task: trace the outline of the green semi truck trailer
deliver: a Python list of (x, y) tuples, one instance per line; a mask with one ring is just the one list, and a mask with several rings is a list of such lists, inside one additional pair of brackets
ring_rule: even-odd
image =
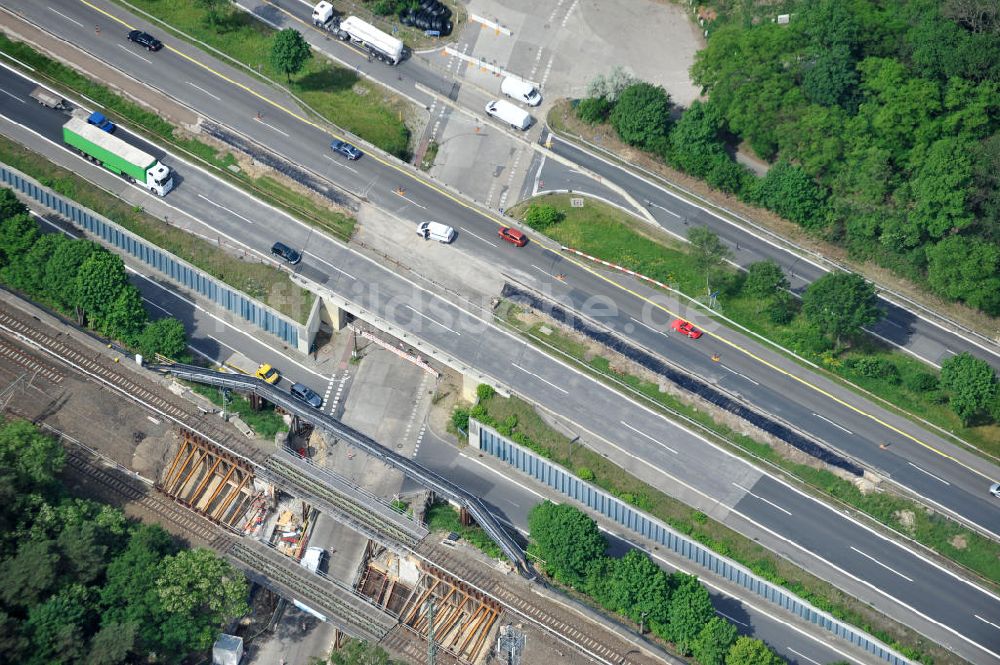
[(63, 127), (64, 142), (90, 160), (125, 178), (131, 182), (140, 184), (159, 196), (165, 196), (173, 187), (172, 170), (159, 162), (156, 158), (87, 122), (82, 118), (74, 116)]

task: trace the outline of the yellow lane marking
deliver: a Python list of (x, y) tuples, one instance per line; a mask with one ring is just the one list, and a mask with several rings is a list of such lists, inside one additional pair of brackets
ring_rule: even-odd
[[(888, 423), (876, 416), (850, 404), (822, 388), (776, 365), (734, 342), (714, 333), (706, 333), (725, 344), (777, 372), (786, 376), (860, 415), (864, 416), (893, 432), (943, 457), (984, 478), (990, 479), (986, 475), (952, 456)], [(270, 99), (247, 86), (166, 44), (165, 48), (276, 109), (282, 111), (303, 123), (339, 140), (347, 139)], [(500, 228), (504, 225), (491, 216), (442, 189), (378, 155), (369, 153), (370, 158), (406, 177), (420, 183), (431, 190), (466, 209), (494, 223)], [(565, 255), (557, 248), (543, 242), (539, 244), (546, 250), (559, 256), (622, 291), (657, 308), (676, 319), (680, 315), (598, 272), (580, 261)], [(79, 0), (85, 5), (129, 29), (135, 29), (124, 21), (86, 0)]]

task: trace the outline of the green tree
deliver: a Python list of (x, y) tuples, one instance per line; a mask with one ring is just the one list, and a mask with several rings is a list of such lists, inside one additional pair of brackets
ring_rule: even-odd
[(39, 295), (44, 293), (45, 279), (45, 268), (56, 249), (62, 242), (70, 242), (64, 235), (53, 233), (49, 233), (41, 236), (19, 260), (14, 261), (2, 269), (3, 280), (13, 287), (29, 294)]
[(561, 211), (552, 205), (544, 204), (531, 204), (525, 213), (524, 222), (531, 228), (537, 231), (543, 232), (561, 221), (565, 216)]
[(859, 77), (855, 67), (856, 63), (849, 47), (845, 45), (838, 45), (818, 51), (802, 75), (802, 88), (805, 95), (811, 102), (827, 107), (838, 106), (853, 111), (856, 107), (857, 92)]
[(730, 251), (713, 231), (703, 226), (689, 228), (687, 238), (691, 246), (691, 252), (697, 269), (705, 275), (707, 289), (711, 293), (711, 275), (718, 270), (731, 255)]
[(0, 473), (9, 474), (14, 478), (15, 485), (20, 492), (28, 493), (44, 489), (55, 482), (56, 476), (65, 464), (65, 451), (60, 443), (52, 437), (41, 433), (33, 424), (24, 420), (11, 420), (0, 427)]
[(812, 177), (799, 167), (785, 162), (781, 162), (770, 168), (766, 177), (759, 181), (755, 198), (758, 203), (784, 217), (808, 229), (817, 229), (826, 224), (827, 219), (824, 193)]
[(820, 329), (825, 334), (830, 336), (840, 345), (844, 339), (857, 336), (864, 326), (872, 325), (881, 319), (884, 313), (877, 305), (877, 297), (873, 286), (858, 275), (851, 273), (828, 273), (810, 284), (802, 296), (802, 308), (806, 318)]
[(968, 200), (972, 192), (973, 183), (972, 146), (968, 143), (952, 137), (935, 141), (927, 150), (920, 148), (912, 152), (911, 160), (915, 165), (915, 174), (910, 183), (913, 205), (908, 216), (910, 223), (920, 230), (923, 236), (938, 239), (972, 225), (974, 220), (968, 205)]
[(0, 188), (0, 220), (4, 220), (14, 216), (27, 214), (29, 211), (26, 205), (20, 201), (12, 190), (8, 188)]
[(76, 304), (89, 320), (92, 326), (99, 329), (103, 327), (110, 310), (128, 283), (123, 261), (118, 255), (103, 250), (94, 253), (81, 265), (76, 278), (75, 290), (77, 298)]
[(85, 630), (89, 622), (92, 609), (91, 593), (84, 585), (73, 584), (64, 587), (44, 602), (31, 607), (28, 613), (27, 627), (35, 654), (36, 662), (78, 662), (86, 653)]
[(670, 114), (671, 102), (669, 96), (662, 87), (643, 82), (639, 82), (631, 85), (621, 93), (610, 116), (610, 121), (619, 137), (625, 142), (632, 145), (666, 152), (666, 137), (670, 128)]
[(709, 102), (703, 103), (696, 99), (670, 130), (668, 159), (672, 165), (694, 176), (705, 177), (713, 168), (719, 160), (731, 161), (725, 151), (725, 147), (719, 135), (722, 124), (722, 119), (717, 107)]
[(755, 262), (748, 266), (746, 276), (742, 288), (743, 293), (756, 301), (758, 312), (780, 292), (788, 289), (790, 285), (781, 268), (775, 261), (770, 259)]
[(664, 628), (668, 622), (667, 612), (671, 591), (667, 576), (649, 557), (639, 550), (632, 549), (623, 557), (613, 561), (609, 589), (612, 608), (637, 623), (643, 622), (655, 631)]
[(724, 665), (726, 655), (737, 638), (738, 634), (736, 627), (728, 621), (715, 615), (704, 625), (692, 645), (692, 653), (701, 665)]
[(89, 652), (85, 661), (85, 665), (117, 665), (131, 661), (127, 660), (136, 645), (138, 629), (135, 624), (110, 623), (101, 627), (91, 640), (89, 647)]
[(950, 393), (950, 406), (960, 418), (964, 424), (969, 425), (982, 415), (997, 395), (997, 377), (992, 367), (985, 361), (964, 352), (947, 359), (942, 363), (940, 385)]
[(19, 214), (0, 219), (0, 255), (5, 266), (17, 261), (24, 260), (24, 256), (34, 244), (39, 235), (38, 225), (29, 214)]
[(761, 640), (744, 636), (739, 636), (726, 656), (725, 665), (781, 665), (782, 660)]
[(539, 557), (545, 562), (546, 569), (556, 580), (579, 587), (584, 581), (588, 566), (594, 560), (604, 555), (606, 541), (598, 529), (595, 521), (577, 508), (564, 504), (556, 504), (546, 501), (535, 506), (529, 514), (528, 523), (532, 541), (536, 545)]
[(272, 45), (270, 57), (272, 66), (277, 70), (286, 74), (287, 82), (291, 83), (291, 75), (296, 74), (302, 70), (306, 63), (312, 56), (311, 48), (299, 32), (291, 28), (287, 28), (280, 31), (275, 35)]
[(30, 608), (37, 605), (56, 590), (58, 582), (59, 564), (59, 552), (53, 541), (39, 541), (23, 540), (14, 556), (4, 561), (4, 565), (0, 567), (0, 599), (8, 608)]
[(148, 324), (140, 334), (136, 342), (141, 354), (146, 357), (152, 359), (157, 353), (166, 357), (174, 359), (179, 359), (186, 353), (188, 344), (185, 330), (182, 322), (174, 318), (163, 318)]
[(948, 298), (960, 300), (991, 315), (1000, 315), (1000, 245), (961, 235), (952, 235), (926, 248), (928, 263), (927, 273), (928, 281), (935, 292)]
[(371, 644), (365, 641), (350, 639), (341, 647), (331, 652), (329, 661), (330, 665), (403, 665), (402, 662), (390, 659), (389, 654), (377, 644)]
[(248, 588), (246, 579), (227, 562), (208, 549), (199, 548), (192, 550), (183, 550), (176, 554), (165, 558), (156, 585), (159, 602), (164, 612), (183, 624), (187, 634), (193, 638), (193, 646), (199, 650), (211, 646), (225, 620), (241, 616), (248, 611), (247, 600)]
[(675, 587), (669, 600), (667, 638), (674, 642), (678, 651), (685, 655), (689, 654), (701, 630), (715, 614), (708, 592), (695, 576), (678, 573), (671, 576), (675, 581)]
[(101, 332), (111, 338), (120, 340), (129, 345), (134, 344), (148, 324), (148, 315), (143, 305), (141, 295), (137, 288), (128, 283), (121, 291), (109, 309), (103, 321)]
[(91, 255), (100, 250), (98, 244), (85, 240), (68, 240), (58, 243), (45, 267), (45, 294), (65, 312), (72, 312), (77, 305), (78, 300), (77, 287), (77, 276), (81, 267)]

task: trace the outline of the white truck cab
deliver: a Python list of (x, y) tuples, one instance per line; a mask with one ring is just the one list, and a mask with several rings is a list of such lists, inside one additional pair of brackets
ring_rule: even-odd
[(315, 5), (312, 14), (312, 20), (315, 25), (319, 26), (323, 26), (331, 21), (334, 13), (333, 5), (325, 0), (322, 0)]

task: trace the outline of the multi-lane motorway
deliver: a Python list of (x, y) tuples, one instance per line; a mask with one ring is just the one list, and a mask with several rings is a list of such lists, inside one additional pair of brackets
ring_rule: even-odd
[[(913, 607), (953, 634), (946, 641), (979, 662), (1000, 636), (1000, 605), (995, 597), (961, 581), (898, 546), (869, 533), (833, 511), (807, 499), (603, 387), (579, 375), (446, 302), (415, 291), (412, 286), (344, 248), (287, 220), (278, 226), (273, 214), (265, 214), (244, 196), (189, 169), (182, 184), (164, 202), (211, 220), (217, 231), (264, 253), (277, 234), (307, 250), (302, 275), (320, 282), (385, 315), (387, 302), (414, 304), (410, 309), (396, 306), (395, 323), (457, 355), (531, 399), (567, 416), (603, 439), (620, 447), (657, 473), (683, 480), (697, 491), (792, 543), (789, 555), (806, 561), (820, 554), (879, 595), (890, 595)], [(351, 188), (380, 178), (382, 186), (371, 187), (368, 198), (411, 220), (431, 214), (458, 227), (462, 236), (455, 251), (492, 252), (513, 271), (536, 281), (541, 272), (563, 271), (569, 275), (562, 298), (581, 304), (593, 294), (603, 294), (620, 309), (611, 324), (632, 326), (636, 341), (682, 360), (701, 358), (707, 374), (733, 389), (758, 393), (754, 388), (739, 388), (740, 375), (725, 378), (706, 356), (720, 349), (728, 366), (759, 383), (753, 359), (718, 339), (696, 344), (663, 336), (657, 329), (664, 321), (651, 322), (649, 330), (629, 319), (643, 320), (644, 301), (542, 249), (492, 248), (480, 216), (459, 201), (409, 179), (405, 202), (390, 190), (408, 175), (390, 163), (367, 158), (350, 166), (355, 176), (317, 147), (327, 142), (321, 130), (291, 115), (269, 111), (261, 122), (254, 117), (264, 102), (247, 91), (257, 84), (245, 78), (242, 88), (225, 83), (215, 72), (194, 64), (199, 54), (183, 44), (171, 45), (188, 54), (190, 60), (168, 50), (152, 56), (128, 51), (107, 27), (103, 38), (76, 26), (95, 22), (87, 7), (65, 1), (58, 10), (70, 18), (61, 29), (88, 50), (219, 119)], [(21, 102), (30, 84), (5, 75), (0, 112), (58, 141), (59, 118)], [(794, 377), (774, 372), (791, 382), (774, 393), (805, 393)], [(986, 524), (995, 524), (996, 507), (981, 501)], [(895, 463), (927, 472), (915, 459), (900, 456)], [(381, 292), (376, 299), (362, 284), (378, 284)], [(205, 94), (226, 99), (224, 104), (208, 100)], [(177, 159), (168, 156), (167, 162), (184, 168)], [(748, 349), (753, 343), (740, 340), (737, 345)], [(976, 507), (976, 494), (965, 492)], [(227, 79), (241, 78), (234, 72), (227, 72)], [(934, 482), (950, 482), (940, 474)], [(944, 486), (955, 492), (958, 482)], [(833, 421), (846, 428), (848, 423), (841, 419)], [(943, 600), (940, 589), (951, 590)], [(45, 4), (35, 8), (45, 15)], [(271, 95), (261, 86), (259, 95)], [(30, 11), (28, 2), (18, 10)], [(747, 365), (735, 364), (743, 356)], [(592, 404), (602, 404), (598, 414)]]
[[(334, 181), (351, 192), (364, 193), (373, 204), (412, 222), (433, 218), (455, 226), (461, 236), (454, 249), (487, 259), (523, 280), (543, 287), (576, 311), (601, 311), (601, 322), (694, 373), (707, 378), (764, 411), (775, 414), (806, 433), (841, 450), (936, 505), (999, 538), (1000, 510), (986, 491), (999, 472), (935, 434), (893, 414), (790, 361), (749, 338), (721, 328), (710, 319), (702, 322), (710, 334), (696, 343), (664, 334), (672, 315), (684, 313), (676, 301), (616, 277), (608, 277), (564, 255), (540, 237), (520, 251), (493, 240), (497, 222), (471, 206), (390, 159), (371, 154), (357, 162), (346, 163), (325, 148), (329, 137), (325, 130), (297, 112), (292, 102), (251, 78), (223, 66), (208, 66), (202, 53), (182, 42), (168, 41), (166, 49), (154, 55), (128, 47), (120, 30), (107, 27), (99, 34), (89, 27), (96, 23), (113, 24), (122, 11), (103, 1), (55, 0), (50, 4), (13, 0), (7, 6), (49, 30), (224, 125), (238, 130), (275, 152)], [(196, 214), (216, 219), (221, 212), (210, 197), (192, 202)], [(320, 261), (304, 269), (305, 273), (329, 270)], [(128, 22), (156, 31), (144, 22), (130, 18)], [(260, 246), (273, 239), (254, 237)], [(565, 282), (551, 278), (560, 273), (567, 275)], [(235, 232), (237, 237), (248, 233), (245, 227)], [(698, 323), (702, 318), (688, 313)]]

